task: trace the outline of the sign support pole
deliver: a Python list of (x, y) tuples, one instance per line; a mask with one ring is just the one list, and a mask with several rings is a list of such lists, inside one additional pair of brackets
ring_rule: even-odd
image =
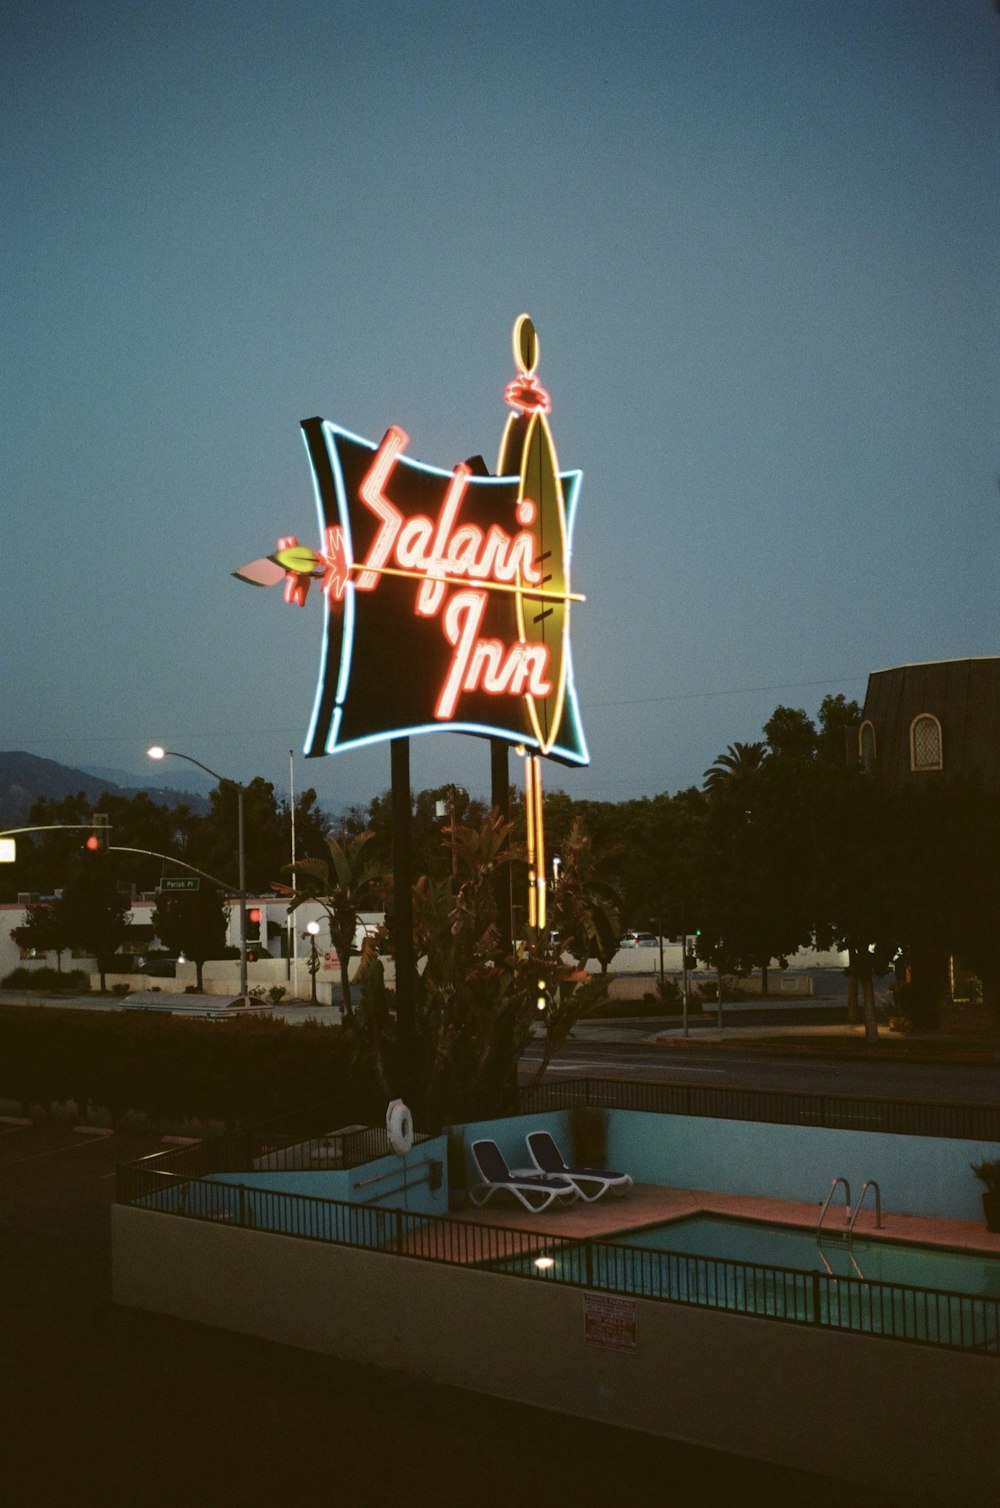
[[(504, 822), (510, 821), (510, 789), (509, 784), (508, 745), (504, 740), (490, 739), (491, 763), (491, 804)], [(513, 943), (512, 906), (512, 878), (509, 864), (498, 869), (495, 882), (495, 897), (497, 909), (497, 921), (500, 943), (505, 952), (511, 951)]]
[(413, 921), (412, 813), (410, 775), (409, 737), (391, 739), (392, 810), (393, 830), (393, 868), (395, 983), (397, 1030), (400, 1058), (401, 1093), (411, 1075), (415, 1028), (415, 955)]

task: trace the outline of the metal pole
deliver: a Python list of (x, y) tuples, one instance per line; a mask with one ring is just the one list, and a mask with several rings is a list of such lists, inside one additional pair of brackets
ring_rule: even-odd
[(242, 784), (237, 784), (238, 802), (238, 853), (240, 905), (240, 993), (244, 1000), (248, 998), (247, 949), (247, 908), (244, 830), (244, 788)]
[[(508, 747), (504, 741), (491, 738), (491, 804), (504, 822), (510, 821), (510, 805)], [(498, 867), (494, 882), (494, 891), (497, 907), (497, 922), (501, 945), (507, 952), (511, 948), (514, 935), (512, 911), (512, 880), (509, 863)]]
[(404, 1095), (409, 1087), (413, 1070), (412, 1056), (415, 1031), (416, 986), (415, 982), (416, 964), (413, 927), (412, 824), (409, 747), (409, 738), (400, 736), (390, 743), (392, 783), (394, 936), (396, 1010), (402, 1083), (399, 1088)]
[(663, 921), (662, 916), (656, 919), (658, 932), (659, 950), (659, 977), (661, 996), (661, 1002), (662, 1002), (665, 983), (664, 964)]
[(236, 788), (238, 800), (238, 877), (240, 908), (240, 991), (243, 998), (248, 998), (247, 964), (247, 920), (244, 830), (244, 788), (241, 783), (224, 776), (194, 757), (174, 750), (167, 750), (157, 744), (147, 750), (148, 757), (159, 760), (165, 757), (177, 757), (195, 765), (223, 785), (229, 785)]
[(682, 1000), (683, 1035), (686, 1039), (689, 1035), (689, 984), (687, 958), (688, 954), (688, 940), (686, 932), (682, 938), (683, 991)]
[(456, 789), (454, 785), (449, 783), (448, 789), (450, 833), (451, 867), (453, 886), (458, 874), (458, 865), (456, 823)]
[[(293, 914), (289, 911), (287, 919), (288, 976), (292, 986), (292, 997), (298, 999), (298, 965), (297, 946), (298, 936)], [(292, 885), (295, 883), (294, 867), (296, 860), (295, 791), (294, 780), (294, 760), (293, 751), (289, 750), (290, 807), (291, 833), (290, 854), (292, 870)]]

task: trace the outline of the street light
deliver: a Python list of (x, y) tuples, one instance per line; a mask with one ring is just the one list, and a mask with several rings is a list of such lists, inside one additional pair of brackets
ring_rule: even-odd
[(447, 816), (450, 822), (450, 832), (451, 866), (453, 882), (458, 872), (458, 860), (456, 818), (456, 799), (458, 792), (467, 797), (466, 790), (449, 783), (447, 787), (448, 797), (447, 801), (437, 800), (435, 804), (435, 812), (438, 819), (442, 819)]
[(306, 932), (309, 937), (310, 948), (309, 969), (311, 977), (311, 1003), (317, 1006), (317, 976), (319, 964), (316, 942), (320, 929), (320, 924), (315, 920), (310, 920), (306, 926)]
[(147, 751), (147, 756), (154, 760), (161, 760), (166, 757), (177, 757), (191, 763), (204, 771), (221, 785), (229, 785), (236, 789), (238, 801), (238, 875), (240, 914), (240, 994), (244, 1001), (248, 999), (247, 954), (247, 923), (244, 824), (244, 786), (240, 783), (223, 776), (192, 756), (153, 745)]

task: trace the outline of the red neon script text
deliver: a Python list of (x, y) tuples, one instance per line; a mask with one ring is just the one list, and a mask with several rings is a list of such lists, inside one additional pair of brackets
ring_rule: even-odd
[[(423, 513), (406, 518), (385, 492), (396, 464), (409, 439), (405, 432), (394, 425), (387, 433), (359, 490), (361, 499), (379, 519), (379, 530), (357, 576), (357, 589), (370, 590), (376, 586), (380, 571), (388, 566), (423, 576), (417, 593), (416, 612), (422, 616), (433, 616), (441, 609), (446, 589), (442, 577), (466, 577), (473, 581), (539, 584), (542, 578), (535, 559), (537, 550), (533, 535), (525, 528), (512, 535), (496, 524), (485, 531), (476, 524), (456, 525), (471, 472), (462, 464), (454, 469), (436, 520)], [(527, 521), (534, 519), (533, 507)]]
[(498, 639), (480, 637), (487, 599), (486, 591), (462, 590), (451, 596), (442, 618), (445, 636), (455, 650), (435, 708), (435, 717), (444, 720), (452, 719), (460, 693), (480, 690), (493, 694), (534, 697), (542, 700), (552, 693), (552, 684), (547, 678), (548, 650), (545, 645), (530, 645), (520, 641), (508, 646)]

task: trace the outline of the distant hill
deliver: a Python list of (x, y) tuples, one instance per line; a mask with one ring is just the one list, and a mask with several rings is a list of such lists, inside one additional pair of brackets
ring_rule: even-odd
[(26, 824), (32, 804), (40, 798), (58, 800), (82, 792), (95, 803), (103, 793), (130, 798), (144, 790), (152, 800), (169, 808), (184, 801), (194, 811), (208, 810), (208, 801), (189, 792), (144, 785), (120, 785), (106, 778), (98, 778), (91, 772), (71, 767), (21, 751), (0, 752), (0, 829)]

